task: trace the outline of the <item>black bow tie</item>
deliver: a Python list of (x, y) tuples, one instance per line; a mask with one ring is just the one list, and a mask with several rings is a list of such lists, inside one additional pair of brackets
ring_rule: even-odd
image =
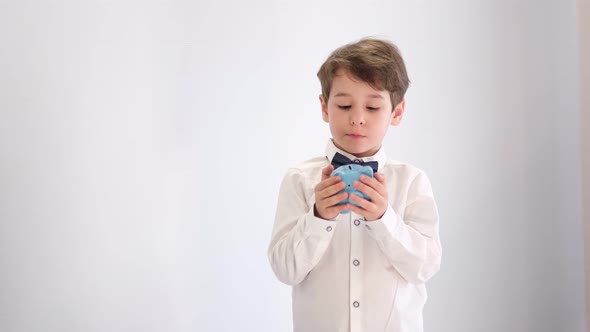
[(378, 162), (376, 161), (370, 161), (364, 162), (361, 160), (356, 159), (358, 160), (353, 161), (345, 156), (337, 152), (336, 153), (331, 162), (335, 169), (339, 167), (344, 165), (355, 164), (363, 166), (370, 166), (373, 170), (373, 172), (377, 172), (378, 168)]

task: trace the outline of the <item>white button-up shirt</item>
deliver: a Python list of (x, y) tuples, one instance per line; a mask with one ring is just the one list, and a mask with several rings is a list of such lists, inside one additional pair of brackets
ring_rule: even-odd
[(357, 158), (339, 149), (329, 140), (326, 150), (326, 156), (312, 159), (288, 170), (281, 185), (275, 221), (268, 253), (270, 264), (278, 280), (292, 286), (294, 332), (356, 332), (367, 331), (423, 332), (422, 313), (427, 296), (424, 283), (439, 270), (441, 258), (441, 246), (439, 236), (439, 218), (430, 183), (424, 172), (406, 163), (388, 160), (383, 149), (371, 157), (362, 158), (363, 161), (379, 161), (379, 171), (386, 176), (389, 201), (390, 205), (381, 219), (369, 222), (356, 213), (341, 214), (333, 220), (325, 220), (314, 216), (314, 187), (320, 182), (322, 169), (328, 165), (337, 151), (353, 160)]

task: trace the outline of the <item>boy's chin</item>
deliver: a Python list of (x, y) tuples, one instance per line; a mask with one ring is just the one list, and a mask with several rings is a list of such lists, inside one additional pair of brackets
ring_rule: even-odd
[(356, 157), (360, 158), (374, 155), (378, 150), (378, 148), (376, 149), (372, 147), (366, 146), (356, 146), (349, 144), (343, 144), (340, 142), (333, 140), (333, 141), (338, 148)]

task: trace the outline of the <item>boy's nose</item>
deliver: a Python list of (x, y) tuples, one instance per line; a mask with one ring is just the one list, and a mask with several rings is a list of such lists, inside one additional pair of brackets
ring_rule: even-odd
[(364, 125), (365, 123), (364, 117), (363, 116), (361, 112), (353, 112), (350, 117), (350, 124), (352, 125), (356, 125), (356, 124), (360, 125)]

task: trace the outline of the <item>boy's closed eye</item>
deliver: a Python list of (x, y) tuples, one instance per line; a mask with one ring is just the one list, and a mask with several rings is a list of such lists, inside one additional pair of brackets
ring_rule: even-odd
[[(345, 110), (347, 110), (351, 108), (351, 105), (338, 105), (338, 108)], [(375, 107), (367, 106), (367, 110), (372, 111), (377, 111), (381, 108), (379, 107)]]

